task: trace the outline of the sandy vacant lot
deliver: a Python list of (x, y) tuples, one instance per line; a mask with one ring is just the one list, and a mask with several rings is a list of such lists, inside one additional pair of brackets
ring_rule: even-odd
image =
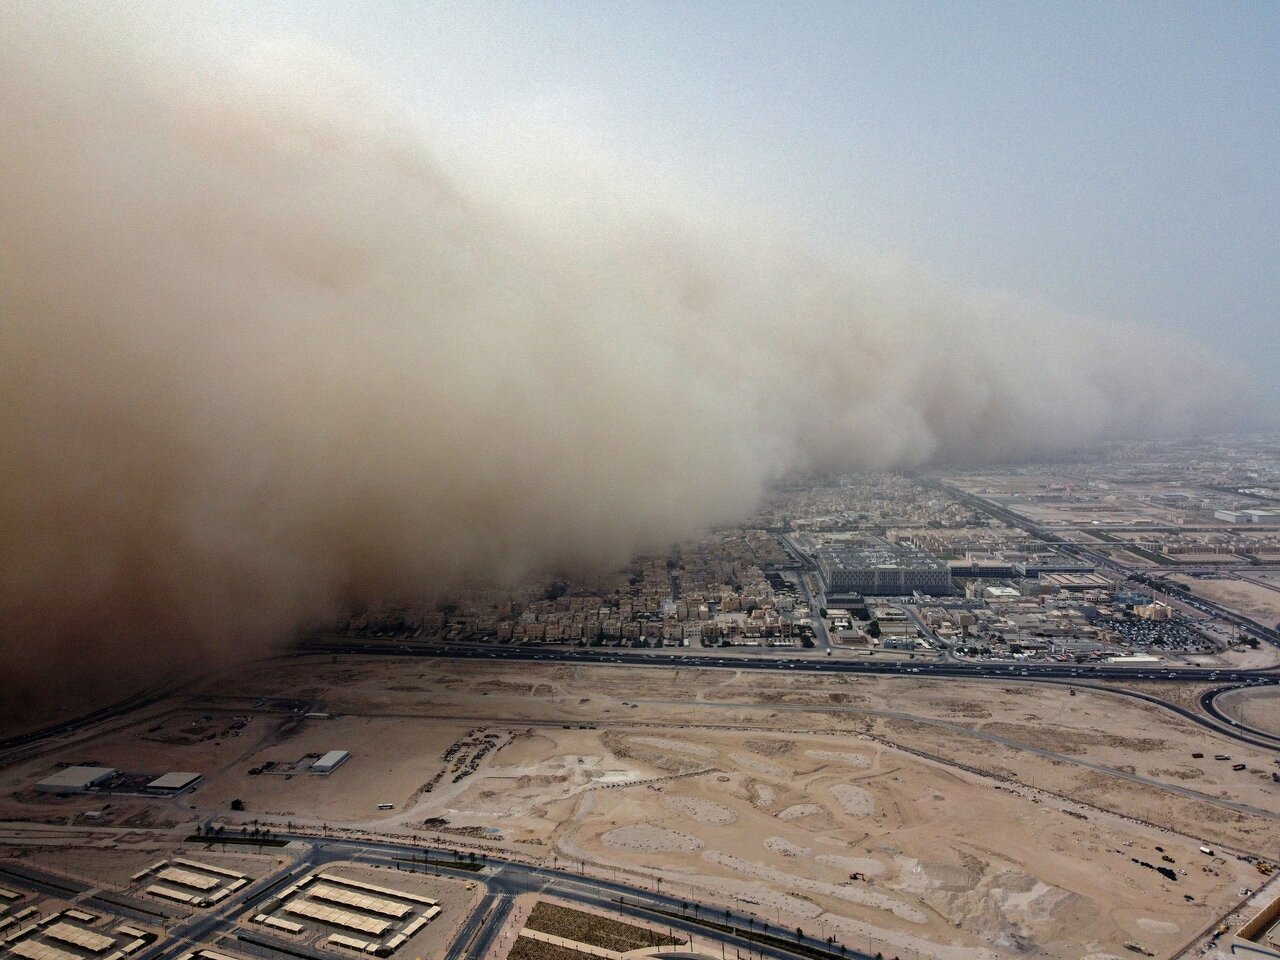
[(1231, 579), (1201, 579), (1176, 575), (1169, 578), (1184, 585), (1196, 595), (1273, 626), (1280, 621), (1280, 589), (1274, 589), (1254, 583)]
[[(688, 667), (673, 669), (325, 658), (261, 664), (248, 678), (229, 678), (120, 727), (0, 770), (0, 817), (68, 821), (100, 799), (36, 797), (29, 785), (62, 762), (90, 759), (126, 768), (200, 770), (209, 779), (198, 791), (173, 801), (128, 801), (180, 826), (201, 817), (338, 825), (380, 832), (444, 835), (527, 856), (567, 859), (630, 873), (704, 903), (735, 902), (771, 924), (825, 930), (849, 942), (949, 958), (1123, 954), (1126, 940), (1167, 956), (1261, 879), (1235, 852), (1280, 858), (1280, 790), (1269, 778), (1273, 756), (1235, 744), (1164, 710), (1112, 692), (1068, 689), (1060, 685), (770, 674)], [(250, 775), (250, 768), (335, 748), (351, 750), (353, 758), (329, 777)], [(257, 698), (287, 691), (336, 716), (308, 721), (253, 709)], [(201, 739), (206, 717), (252, 715), (237, 737)], [(1190, 755), (1228, 753), (1247, 769)], [(230, 688), (244, 691), (243, 702), (212, 699)], [(242, 816), (229, 812), (233, 798), (245, 802)], [(1202, 842), (1217, 848), (1218, 857), (1198, 853)]]
[(1227, 715), (1251, 727), (1280, 736), (1280, 688), (1263, 688), (1245, 691), (1227, 693), (1217, 699), (1216, 704)]

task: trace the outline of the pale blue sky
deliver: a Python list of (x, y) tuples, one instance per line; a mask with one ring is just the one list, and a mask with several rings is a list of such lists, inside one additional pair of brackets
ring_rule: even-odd
[(908, 257), (944, 281), (968, 288), (1012, 290), (1066, 312), (1133, 320), (1190, 333), (1266, 370), (1280, 355), (1280, 3), (820, 3), (774, 2), (276, 3), (245, 0), (239, 8), (221, 3), (196, 15), (201, 21), (269, 34), (305, 33), (345, 49), (389, 78), (400, 97), (421, 98), (425, 114), (441, 121), (532, 109), (615, 149), (626, 161), (780, 214), (814, 235)]

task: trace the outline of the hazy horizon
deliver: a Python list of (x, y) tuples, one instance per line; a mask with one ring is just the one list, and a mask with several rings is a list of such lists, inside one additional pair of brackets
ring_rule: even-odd
[[(377, 15), (319, 6), (308, 32), (282, 15), (207, 8), (9, 6), (0, 13), (0, 213), (8, 230), (0, 255), (5, 506), (0, 509), (3, 685), (35, 690), (49, 664), (79, 663), (86, 672), (224, 655), (276, 641), (364, 596), (436, 595), (473, 576), (507, 580), (535, 571), (617, 565), (637, 551), (748, 515), (774, 480), (795, 471), (894, 468), (1054, 454), (1102, 439), (1238, 427), (1274, 396), (1267, 381), (1240, 375), (1239, 338), (1176, 318), (1162, 324), (1090, 292), (1068, 297), (1035, 271), (981, 273), (976, 264), (1008, 247), (970, 237), (968, 267), (888, 233), (816, 226), (814, 206), (856, 204), (856, 188), (837, 196), (797, 153), (793, 183), (770, 153), (787, 139), (755, 131), (763, 166), (726, 175), (697, 152), (690, 113), (673, 112), (668, 170), (634, 144), (658, 123), (624, 123), (653, 72), (633, 67), (631, 97), (581, 71), (611, 51), (649, 48), (587, 43), (589, 29), (622, 29), (630, 20), (547, 21), (581, 42), (558, 59), (564, 86), (547, 74), (527, 22), (535, 8), (385, 8)], [(437, 47), (473, 28), (477, 46), (415, 81), (412, 37), (440, 15)], [(1264, 241), (1270, 185), (1261, 185), (1241, 229)], [(509, 31), (524, 54), (496, 79), (486, 68)], [(722, 157), (745, 163), (742, 135), (722, 138)], [(651, 106), (700, 101), (678, 83)], [(591, 114), (570, 110), (584, 87), (599, 94)], [(705, 28), (714, 62), (740, 61)], [(742, 59), (759, 85), (771, 61)], [(787, 191), (808, 182), (808, 201), (791, 203)], [(1265, 343), (1242, 352), (1266, 366)], [(726, 124), (746, 107), (723, 103)]]
[[(486, 173), (490, 184), (527, 204), (606, 206), (673, 192), (724, 203), (817, 241), (907, 262), (955, 290), (1015, 296), (1067, 315), (1134, 322), (1196, 338), (1275, 384), (1272, 368), (1280, 353), (1275, 263), (1280, 257), (1280, 163), (1272, 146), (1280, 73), (1271, 51), (1280, 35), (1280, 9), (1258, 4), (934, 4), (804, 2), (790, 5), (533, 2), (517, 4), (389, 3), (359, 10), (326, 0), (302, 6), (273, 0), (264, 3), (190, 4), (167, 11), (172, 28), (226, 53), (270, 38), (321, 44), (367, 67), (380, 95), (422, 121), (439, 150), (453, 150)], [(617, 169), (631, 182), (630, 197), (613, 189)], [(606, 168), (580, 177), (584, 160)]]

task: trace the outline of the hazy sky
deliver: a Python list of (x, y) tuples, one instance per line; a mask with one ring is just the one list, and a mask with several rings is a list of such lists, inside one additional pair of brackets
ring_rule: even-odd
[[(643, 190), (646, 176), (749, 205), (804, 232), (913, 260), (941, 280), (969, 288), (1011, 290), (1069, 313), (1168, 325), (1240, 354), (1264, 370), (1280, 357), (1275, 308), (1280, 290), (1280, 4), (1087, 3), (571, 3), (254, 3), (183, 12), (233, 37), (307, 35), (347, 51), (374, 70), (441, 132), (509, 139), (513, 156), (540, 150), (554, 164), (555, 144), (534, 142), (567, 134), (645, 175), (628, 180)], [(589, 194), (591, 185), (566, 184), (560, 190)]]
[[(1274, 418), (1274, 165), (1260, 133), (1275, 92), (1248, 76), (1267, 26), (1166, 24), (1131, 50), (1132, 25), (1054, 25), (1053, 36), (972, 10), (962, 24), (895, 9), (892, 19), (809, 10), (794, 23), (769, 23), (743, 5), (691, 9), (675, 22), (650, 7), (481, 9), (333, 7), (86, 5), (0, 2), (0, 532), (0, 702), (29, 703), (65, 686), (68, 661), (92, 684), (145, 662), (156, 669), (255, 652), (376, 598), (443, 598), (467, 583), (615, 568), (632, 556), (749, 516), (780, 476), (1059, 455), (1104, 439), (1216, 430)], [(1253, 365), (1263, 377), (1240, 376), (1220, 359)]]

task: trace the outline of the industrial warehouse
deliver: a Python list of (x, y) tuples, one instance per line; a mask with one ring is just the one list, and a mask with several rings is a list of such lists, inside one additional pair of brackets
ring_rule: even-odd
[(249, 769), (250, 775), (266, 774), (289, 777), (302, 773), (324, 776), (328, 776), (352, 757), (348, 750), (334, 749), (323, 753), (308, 753), (294, 761), (277, 761), (269, 760)]
[(350, 753), (345, 750), (330, 750), (313, 762), (309, 772), (320, 775), (329, 775), (350, 758)]
[(160, 797), (181, 795), (195, 788), (203, 779), (203, 774), (192, 772), (171, 772), (163, 774), (123, 772), (115, 768), (91, 765), (68, 765), (34, 784), (36, 791), (44, 794), (67, 795), (95, 793), (112, 794), (123, 794)]

